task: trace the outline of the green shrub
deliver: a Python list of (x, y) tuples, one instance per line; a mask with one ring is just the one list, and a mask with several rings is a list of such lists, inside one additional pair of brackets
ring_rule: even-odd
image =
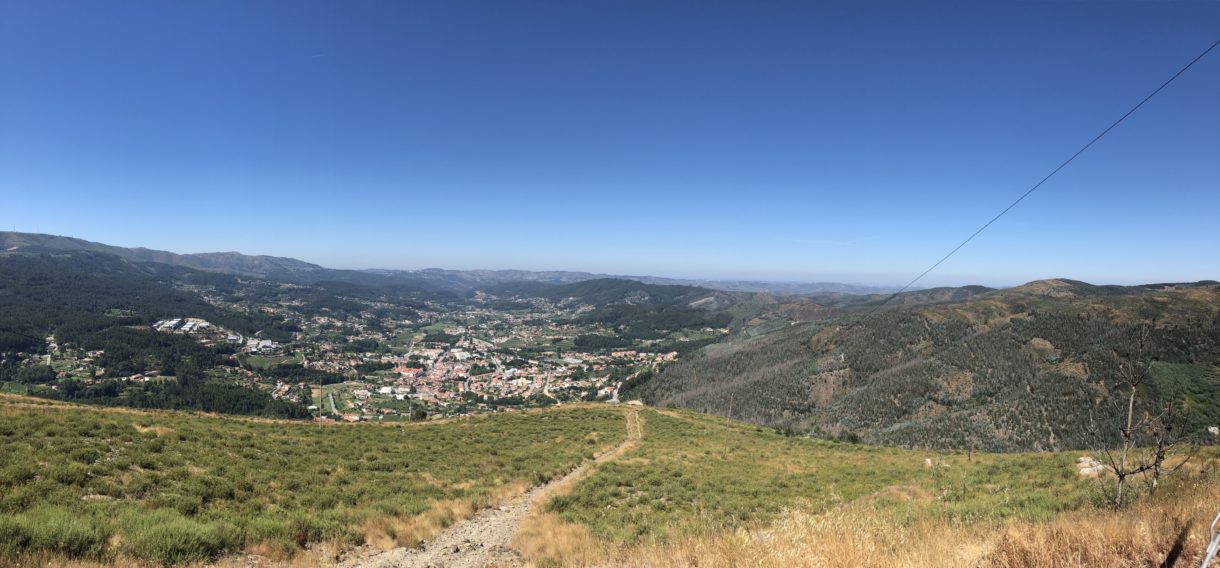
[[(144, 427), (162, 426), (178, 434), (139, 433), (132, 427), (133, 413), (99, 409), (17, 406), (0, 397), (0, 426), (15, 434), (0, 438), (0, 565), (10, 564), (31, 550), (49, 550), (51, 554), (104, 557), (115, 554), (167, 564), (204, 562), (245, 546), (263, 544), (286, 552), (317, 541), (361, 544), (366, 520), (373, 515), (410, 516), (426, 513), (435, 501), (456, 499), (488, 504), (494, 488), (516, 482), (539, 482), (572, 469), (590, 449), (583, 442), (591, 436), (610, 444), (624, 435), (620, 410), (555, 409), (535, 414), (504, 414), (448, 423), (320, 428), (312, 424), (256, 422), (187, 414), (156, 414), (143, 419)], [(109, 534), (119, 534), (107, 548)]]
[(88, 467), (79, 463), (68, 463), (49, 467), (47, 473), (49, 478), (63, 485), (84, 485), (88, 478)]
[(191, 562), (206, 562), (240, 545), (240, 533), (231, 524), (215, 522), (206, 523), (188, 519), (171, 510), (160, 509), (152, 511), (129, 510), (120, 517), (123, 537), (122, 544), (125, 551), (136, 557), (157, 561), (167, 565)]
[(11, 558), (26, 550), (29, 546), (30, 537), (24, 526), (17, 518), (11, 517), (0, 517), (0, 557)]
[(23, 552), (42, 552), (60, 554), (73, 558), (99, 558), (104, 550), (109, 533), (88, 518), (60, 508), (43, 506), (0, 521), (0, 554), (8, 558)]
[(37, 469), (32, 464), (24, 463), (14, 463), (0, 470), (0, 484), (11, 485), (22, 484), (34, 480), (38, 473)]
[(91, 448), (79, 448), (71, 452), (70, 456), (72, 460), (87, 465), (93, 464), (103, 455), (98, 450)]

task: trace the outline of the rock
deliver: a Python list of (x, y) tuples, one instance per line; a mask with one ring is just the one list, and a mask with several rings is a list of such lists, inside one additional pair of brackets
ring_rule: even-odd
[(1106, 471), (1106, 467), (1095, 459), (1089, 456), (1082, 456), (1077, 459), (1076, 467), (1080, 476), (1085, 477), (1095, 478), (1102, 474)]
[(1102, 474), (1105, 468), (1099, 465), (1097, 466), (1081, 468), (1078, 472), (1081, 477), (1095, 478)]
[(1212, 426), (1207, 428), (1207, 430), (1212, 436), (1216, 437), (1220, 437), (1220, 427), (1214, 426)]

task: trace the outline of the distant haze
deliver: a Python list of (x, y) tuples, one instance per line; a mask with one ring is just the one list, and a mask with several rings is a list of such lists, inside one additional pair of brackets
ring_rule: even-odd
[[(110, 244), (185, 252), (230, 251), (297, 258), (329, 267), (564, 270), (699, 279), (903, 284), (936, 261), (1216, 39), (1220, 2), (733, 3), (269, 2), (68, 3), (10, 0), (0, 4), (0, 229), (70, 235)], [(1052, 276), (1121, 284), (1213, 278), (1220, 263), (1220, 112), (1220, 51), (1202, 61), (920, 284), (1009, 285)]]

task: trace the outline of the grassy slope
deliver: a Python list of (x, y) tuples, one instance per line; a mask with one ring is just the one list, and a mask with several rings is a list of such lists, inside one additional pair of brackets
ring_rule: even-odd
[[(1044, 520), (1063, 510), (1080, 507), (1089, 501), (1091, 485), (1077, 478), (1073, 464), (1078, 453), (999, 454), (937, 453), (835, 443), (782, 435), (775, 432), (688, 411), (649, 411), (642, 412), (647, 431), (640, 449), (614, 463), (606, 465), (567, 496), (556, 499), (551, 506), (568, 520), (588, 525), (597, 537), (628, 542), (693, 534), (735, 527), (745, 522), (767, 521), (782, 509), (799, 508), (813, 511), (866, 496), (902, 504), (903, 514), (944, 516), (965, 521), (1012, 517)], [(939, 465), (926, 468), (925, 457)]]
[(476, 506), (497, 502), (503, 496), (565, 472), (595, 452), (623, 439), (622, 413), (608, 409), (556, 409), (526, 414), (494, 415), (452, 422), (402, 426), (360, 425), (320, 427), (316, 425), (165, 412), (154, 413), (67, 405), (20, 397), (0, 396), (0, 560), (23, 554), (52, 554), (99, 559), (142, 558), (168, 563), (207, 559), (241, 549), (284, 555), (309, 542), (412, 544)]
[[(1159, 563), (1189, 522), (1187, 553), (1196, 555), (1205, 544), (1201, 536), (1220, 492), (1220, 451), (1208, 447), (1155, 498), (1144, 498), (1132, 509), (1116, 515), (1101, 507), (1098, 482), (1077, 477), (1074, 463), (1080, 452), (1003, 454), (934, 452), (844, 444), (793, 437), (690, 411), (644, 410), (645, 434), (640, 447), (597, 471), (549, 504), (558, 519), (542, 519), (547, 533), (546, 547), (522, 538), (523, 549), (539, 565), (576, 563), (664, 566), (719, 565), (790, 566), (977, 566), (1121, 565), (1129, 559), (1136, 565)], [(526, 534), (542, 531), (527, 525)]]
[[(69, 556), (126, 564), (137, 558), (176, 564), (242, 551), (285, 557), (312, 541), (409, 546), (472, 510), (555, 475), (623, 438), (622, 410), (604, 406), (569, 407), (421, 425), (357, 425), (329, 427), (263, 420), (76, 406), (0, 395), (0, 564)], [(632, 565), (968, 565), (985, 556), (994, 565), (1039, 565), (1093, 546), (1097, 563), (1135, 553), (1151, 559), (1163, 554), (1181, 522), (1205, 515), (1195, 499), (1147, 500), (1120, 517), (1094, 509), (1096, 486), (1075, 476), (1075, 453), (965, 454), (842, 444), (797, 437), (690, 411), (644, 409), (642, 443), (555, 497), (521, 532), (527, 536), (516, 544), (539, 565), (593, 562)], [(1167, 495), (1220, 497), (1215, 448), (1192, 465), (1187, 483), (1166, 485)]]

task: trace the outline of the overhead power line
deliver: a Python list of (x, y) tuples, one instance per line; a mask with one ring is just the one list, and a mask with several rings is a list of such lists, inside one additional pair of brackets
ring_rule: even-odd
[(951, 257), (981, 233), (1024, 200), (1093, 145), (1124, 121), (1219, 45), (1218, 39), (1153, 91), (1054, 169), (940, 259), (901, 288), (886, 298), (854, 322), (856, 323), (866, 318), (915, 284)]

